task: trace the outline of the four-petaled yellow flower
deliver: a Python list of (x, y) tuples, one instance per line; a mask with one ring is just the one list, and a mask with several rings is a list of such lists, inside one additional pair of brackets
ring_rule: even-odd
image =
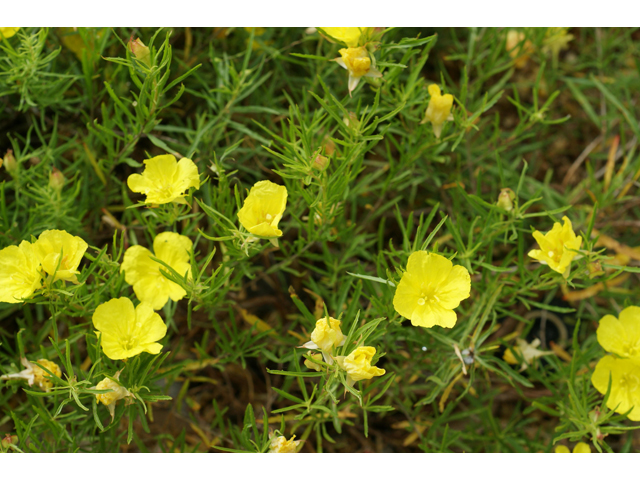
[(347, 356), (337, 356), (335, 358), (339, 366), (345, 370), (347, 374), (347, 384), (351, 387), (356, 381), (370, 379), (375, 376), (380, 376), (386, 374), (385, 370), (371, 365), (371, 361), (377, 351), (374, 347), (362, 346), (355, 349), (352, 353)]
[(32, 296), (35, 290), (41, 287), (42, 279), (40, 263), (35, 252), (34, 247), (29, 241), (22, 241), (19, 246), (13, 245), (0, 250), (0, 302), (15, 303), (20, 303), (24, 300)]
[[(591, 449), (589, 445), (584, 442), (579, 442), (574, 446), (573, 453), (591, 453)], [(564, 445), (558, 445), (555, 449), (555, 453), (571, 453), (568, 447)]]
[(92, 318), (94, 326), (101, 337), (101, 345), (106, 356), (113, 360), (129, 358), (144, 352), (158, 354), (162, 348), (162, 344), (156, 343), (166, 335), (167, 328), (160, 316), (148, 305), (143, 303), (134, 308), (133, 303), (128, 298), (124, 297), (108, 301), (98, 306), (95, 311)]
[(323, 32), (330, 36), (331, 38), (344, 43), (349, 47), (356, 47), (360, 41), (361, 37), (366, 35), (370, 31), (371, 27), (321, 27)]
[(621, 414), (625, 413), (632, 409), (628, 416), (629, 420), (640, 421), (640, 361), (636, 358), (616, 358), (610, 355), (606, 355), (599, 361), (591, 378), (593, 385), (598, 391), (604, 395), (607, 391), (610, 377), (611, 379), (611, 389), (607, 403), (607, 407)]
[(340, 327), (341, 321), (331, 317), (327, 317), (317, 320), (315, 328), (311, 334), (311, 340), (298, 348), (318, 349), (322, 352), (325, 362), (331, 365), (333, 362), (332, 354), (335, 347), (342, 346), (346, 339), (342, 332)]
[(439, 86), (436, 84), (431, 84), (428, 88), (430, 99), (424, 118), (421, 123), (431, 122), (436, 138), (440, 138), (441, 133), (444, 122), (453, 120), (453, 117), (451, 113), (453, 102), (453, 96), (449, 94), (442, 95)]
[(348, 84), (349, 95), (355, 89), (363, 76), (378, 78), (383, 76), (376, 68), (371, 66), (371, 59), (367, 50), (365, 47), (350, 47), (339, 50), (341, 57), (334, 60), (342, 67), (348, 70), (349, 75)]
[(278, 436), (273, 438), (270, 443), (269, 453), (295, 453), (298, 446), (302, 441), (294, 441), (296, 435), (294, 435), (288, 440), (283, 436)]
[(179, 161), (172, 155), (165, 154), (144, 161), (145, 169), (142, 174), (133, 174), (128, 177), (127, 183), (131, 191), (147, 195), (144, 203), (158, 205), (172, 202), (185, 204), (186, 191), (192, 187), (199, 189), (200, 185), (200, 180), (197, 168), (193, 161), (187, 158), (183, 158)]
[(261, 237), (278, 237), (282, 236), (282, 231), (278, 229), (278, 224), (282, 217), (286, 206), (287, 196), (287, 190), (285, 186), (281, 186), (267, 180), (263, 180), (258, 182), (253, 186), (244, 202), (243, 206), (237, 214), (241, 224), (252, 234)]
[(447, 328), (451, 328), (455, 325), (457, 318), (456, 314), (453, 310), (465, 299), (470, 296), (470, 274), (464, 266), (453, 266), (452, 262), (441, 255), (424, 251), (418, 251), (411, 254), (408, 260), (407, 269), (397, 287), (393, 302), (395, 310), (402, 316), (411, 320), (412, 325), (428, 328), (438, 325)]
[[(101, 403), (107, 407), (113, 420), (115, 413), (116, 401), (123, 399), (131, 400), (129, 399), (134, 396), (127, 389), (111, 379), (106, 377), (96, 385), (95, 390), (111, 390), (113, 391), (96, 395), (96, 402)], [(118, 371), (114, 376), (115, 380), (119, 380), (119, 378), (121, 371)]]
[(635, 358), (640, 360), (640, 307), (634, 306), (630, 306), (621, 311), (618, 319), (612, 315), (606, 315), (600, 320), (597, 332), (597, 339), (601, 346), (608, 352), (624, 358)]
[(21, 27), (0, 27), (0, 36), (8, 39), (15, 35), (20, 28)]
[(185, 297), (187, 292), (180, 286), (162, 275), (161, 271), (167, 269), (152, 259), (157, 258), (172, 267), (181, 276), (188, 272), (188, 278), (191, 278), (190, 253), (193, 243), (188, 237), (171, 232), (165, 232), (156, 236), (154, 240), (154, 254), (144, 247), (138, 245), (130, 247), (125, 253), (121, 269), (125, 274), (126, 282), (132, 285), (138, 299), (142, 302), (148, 303), (154, 310), (162, 309), (169, 299), (177, 301)]
[(543, 264), (549, 265), (551, 269), (568, 277), (570, 270), (570, 263), (577, 254), (574, 250), (578, 250), (582, 242), (582, 238), (576, 236), (572, 228), (571, 221), (565, 216), (561, 219), (565, 222), (563, 226), (559, 222), (554, 223), (552, 230), (543, 235), (540, 231), (534, 231), (533, 236), (542, 250), (531, 250), (528, 255)]
[[(20, 372), (13, 374), (4, 375), (0, 378), (5, 379), (18, 379), (27, 380), (29, 386), (36, 384), (39, 388), (45, 391), (49, 391), (53, 387), (53, 383), (50, 379), (51, 375), (44, 370), (39, 366), (31, 362), (25, 358), (21, 358), (21, 362), (25, 369)], [(38, 359), (37, 363), (59, 378), (61, 378), (62, 373), (60, 367), (56, 364), (46, 359)]]
[(34, 250), (44, 270), (48, 275), (55, 276), (54, 280), (61, 280), (70, 281), (77, 284), (78, 282), (76, 275), (79, 274), (78, 267), (88, 246), (86, 242), (79, 237), (70, 234), (63, 230), (49, 230), (40, 234), (37, 241), (33, 244)]

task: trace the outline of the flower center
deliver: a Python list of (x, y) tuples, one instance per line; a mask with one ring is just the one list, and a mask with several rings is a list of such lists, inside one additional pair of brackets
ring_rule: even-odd
[(631, 392), (635, 391), (639, 386), (640, 382), (637, 376), (630, 374), (623, 374), (620, 380), (620, 384), (621, 388), (625, 389)]
[(265, 216), (266, 219), (270, 221), (271, 219), (272, 221), (273, 216), (271, 214), (267, 213)]

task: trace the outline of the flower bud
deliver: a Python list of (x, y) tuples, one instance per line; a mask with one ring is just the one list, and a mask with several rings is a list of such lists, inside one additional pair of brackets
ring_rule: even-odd
[(319, 154), (317, 154), (313, 162), (312, 167), (317, 170), (322, 171), (326, 170), (330, 163), (330, 159), (326, 157)]
[(357, 116), (354, 112), (348, 112), (348, 116), (344, 116), (343, 119), (344, 123), (349, 127), (354, 130), (358, 130), (360, 126), (360, 122)]
[(4, 450), (8, 449), (11, 445), (17, 445), (18, 443), (18, 437), (15, 435), (6, 434), (4, 438), (1, 441), (1, 445)]
[(509, 188), (502, 188), (497, 202), (497, 206), (501, 208), (507, 212), (513, 211), (513, 201), (516, 197), (514, 192)]
[(589, 278), (592, 279), (605, 273), (600, 262), (598, 261), (593, 261), (595, 262), (590, 262), (587, 266), (589, 273)]
[(134, 41), (132, 36), (128, 43), (128, 47), (131, 51), (134, 57), (141, 63), (148, 67), (151, 67), (150, 49), (138, 38)]
[(17, 172), (18, 164), (13, 154), (13, 151), (9, 149), (5, 155), (3, 159), (4, 166), (8, 173), (10, 173), (13, 177)]
[(61, 171), (54, 167), (52, 171), (49, 176), (49, 187), (58, 192), (62, 190), (66, 180), (64, 176)]

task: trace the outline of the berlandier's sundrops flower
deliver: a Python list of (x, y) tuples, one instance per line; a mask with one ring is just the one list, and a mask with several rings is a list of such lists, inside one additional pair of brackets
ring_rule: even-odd
[(411, 254), (408, 261), (407, 269), (397, 287), (393, 302), (395, 310), (402, 316), (411, 320), (412, 325), (428, 328), (438, 325), (447, 328), (453, 328), (458, 318), (453, 310), (465, 299), (470, 296), (470, 274), (464, 266), (453, 266), (452, 262), (441, 255), (424, 251), (418, 251)]
[(166, 336), (167, 328), (161, 317), (148, 305), (143, 303), (134, 308), (133, 303), (127, 297), (110, 300), (98, 306), (95, 311), (92, 318), (94, 326), (97, 330), (96, 334), (100, 334), (102, 348), (106, 356), (113, 360), (123, 359), (133, 357), (143, 352), (147, 352), (151, 354), (158, 354), (163, 346), (157, 342)]
[(191, 186), (199, 190), (200, 182), (198, 170), (193, 161), (187, 158), (183, 158), (179, 161), (172, 155), (167, 154), (157, 156), (144, 161), (145, 169), (142, 174), (133, 174), (128, 177), (127, 183), (131, 191), (147, 195), (144, 203), (157, 205), (173, 202), (186, 204), (184, 197)]
[(558, 222), (554, 223), (552, 230), (543, 235), (540, 231), (536, 231), (532, 234), (540, 247), (540, 250), (531, 250), (528, 255), (543, 264), (547, 265), (553, 270), (559, 273), (568, 275), (568, 268), (572, 260), (577, 254), (574, 250), (578, 250), (582, 242), (582, 238), (577, 236), (573, 231), (571, 222), (566, 216), (562, 218), (564, 225), (562, 225)]
[(0, 36), (5, 38), (7, 39), (13, 37), (17, 32), (20, 28), (21, 27), (0, 27)]
[(442, 95), (439, 86), (435, 84), (431, 84), (428, 88), (430, 99), (424, 118), (421, 123), (431, 122), (436, 138), (440, 138), (441, 133), (444, 122), (453, 120), (451, 113), (453, 102), (453, 96), (449, 94)]
[(636, 358), (617, 358), (610, 355), (605, 355), (597, 364), (591, 379), (594, 386), (598, 391), (604, 395), (607, 391), (610, 377), (611, 379), (611, 389), (606, 406), (620, 414), (624, 414), (633, 408), (627, 417), (634, 421), (640, 421), (640, 361)]
[(334, 39), (344, 43), (349, 47), (357, 47), (362, 36), (369, 32), (371, 27), (321, 27), (323, 32), (330, 36)]
[(338, 50), (342, 57), (334, 59), (340, 66), (348, 70), (349, 75), (348, 84), (349, 95), (355, 89), (363, 76), (378, 78), (382, 77), (381, 73), (371, 65), (371, 59), (367, 50), (365, 47), (351, 47)]
[(63, 230), (48, 230), (40, 234), (33, 246), (36, 254), (44, 270), (48, 275), (55, 276), (54, 280), (63, 280), (78, 283), (76, 275), (79, 274), (78, 267), (88, 246), (86, 242), (79, 237), (70, 234)]
[(278, 224), (282, 217), (286, 206), (287, 196), (287, 191), (286, 187), (278, 185), (268, 180), (263, 180), (258, 182), (253, 186), (244, 202), (243, 206), (237, 214), (241, 224), (251, 233), (257, 236), (264, 237), (278, 237), (282, 236), (282, 231), (278, 229)]
[(640, 307), (634, 306), (629, 306), (620, 312), (619, 319), (612, 315), (606, 315), (600, 320), (597, 332), (597, 339), (601, 346), (608, 352), (624, 358), (635, 358), (640, 360)]
[(15, 303), (20, 303), (24, 300), (32, 296), (35, 290), (41, 287), (42, 281), (41, 266), (32, 244), (27, 241), (22, 241), (19, 246), (13, 245), (0, 250), (0, 302)]
[[(20, 379), (27, 380), (29, 386), (36, 385), (44, 391), (48, 391), (53, 387), (53, 383), (50, 379), (51, 375), (44, 370), (39, 366), (31, 362), (25, 358), (21, 358), (21, 362), (25, 369), (20, 372), (13, 374), (4, 375), (0, 378), (5, 379)], [(59, 378), (61, 378), (62, 373), (60, 367), (53, 362), (46, 359), (38, 359), (37, 363)]]
[(315, 328), (311, 334), (311, 340), (298, 348), (318, 349), (322, 352), (325, 362), (329, 364), (333, 364), (332, 354), (335, 347), (342, 346), (346, 339), (340, 328), (341, 322), (333, 317), (325, 317), (317, 320)]
[[(587, 443), (583, 442), (579, 442), (574, 446), (573, 453), (591, 453), (591, 448)], [(564, 445), (558, 445), (555, 449), (555, 453), (571, 453), (568, 447)]]
[(295, 435), (294, 435), (288, 440), (283, 436), (279, 436), (272, 438), (270, 445), (269, 452), (267, 453), (295, 453), (298, 446), (302, 441), (295, 441)]
[(154, 240), (154, 254), (144, 247), (138, 245), (130, 247), (125, 253), (121, 269), (125, 274), (125, 281), (132, 285), (138, 299), (149, 304), (155, 310), (162, 309), (170, 297), (174, 302), (184, 298), (186, 292), (182, 287), (163, 276), (161, 271), (165, 267), (151, 258), (155, 257), (169, 265), (182, 276), (187, 272), (191, 276), (190, 253), (193, 243), (188, 237), (172, 232), (165, 232), (156, 236)]
[(375, 376), (380, 376), (386, 374), (385, 370), (371, 365), (371, 361), (377, 351), (374, 347), (366, 346), (362, 346), (355, 349), (352, 353), (347, 356), (340, 356), (336, 357), (337, 364), (347, 372), (347, 382), (349, 386), (360, 380), (370, 379)]

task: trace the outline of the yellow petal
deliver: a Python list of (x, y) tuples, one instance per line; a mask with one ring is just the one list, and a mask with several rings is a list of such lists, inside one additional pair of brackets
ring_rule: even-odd
[(471, 281), (468, 270), (463, 266), (458, 265), (453, 267), (448, 276), (438, 289), (437, 294), (441, 306), (446, 309), (453, 309), (459, 306), (460, 302), (470, 296)]
[(68, 281), (77, 282), (76, 275), (80, 273), (78, 270), (79, 265), (88, 247), (87, 243), (79, 237), (74, 236), (63, 230), (47, 230), (40, 234), (39, 238), (34, 244), (34, 248), (45, 272), (49, 275), (55, 275), (55, 279)]
[(278, 228), (278, 224), (284, 212), (286, 206), (287, 194), (286, 187), (275, 184), (267, 180), (256, 183), (251, 189), (241, 209), (237, 214), (241, 224), (250, 232), (255, 235), (266, 237), (277, 237), (283, 234)]
[(20, 303), (24, 300), (32, 296), (36, 289), (41, 287), (42, 279), (40, 272), (40, 264), (36, 255), (32, 244), (23, 240), (19, 246), (10, 246), (0, 250), (0, 302), (15, 303)]
[(183, 158), (177, 163), (175, 156), (166, 154), (154, 157), (144, 161), (145, 169), (142, 174), (133, 174), (129, 176), (127, 183), (130, 189), (135, 192), (147, 195), (145, 203), (154, 204), (163, 204), (171, 202), (185, 203), (183, 197), (188, 189), (192, 187), (199, 188), (200, 182), (197, 167), (189, 158)]
[(425, 305), (417, 308), (410, 319), (412, 324), (412, 325), (430, 328), (437, 325), (446, 328), (452, 328), (455, 324), (457, 320), (457, 315), (452, 309), (446, 309), (439, 305), (435, 304), (425, 304)]
[(618, 319), (611, 315), (607, 315), (600, 320), (597, 330), (597, 339), (601, 346), (608, 352), (624, 356), (625, 346), (628, 342), (626, 331), (622, 324)]

